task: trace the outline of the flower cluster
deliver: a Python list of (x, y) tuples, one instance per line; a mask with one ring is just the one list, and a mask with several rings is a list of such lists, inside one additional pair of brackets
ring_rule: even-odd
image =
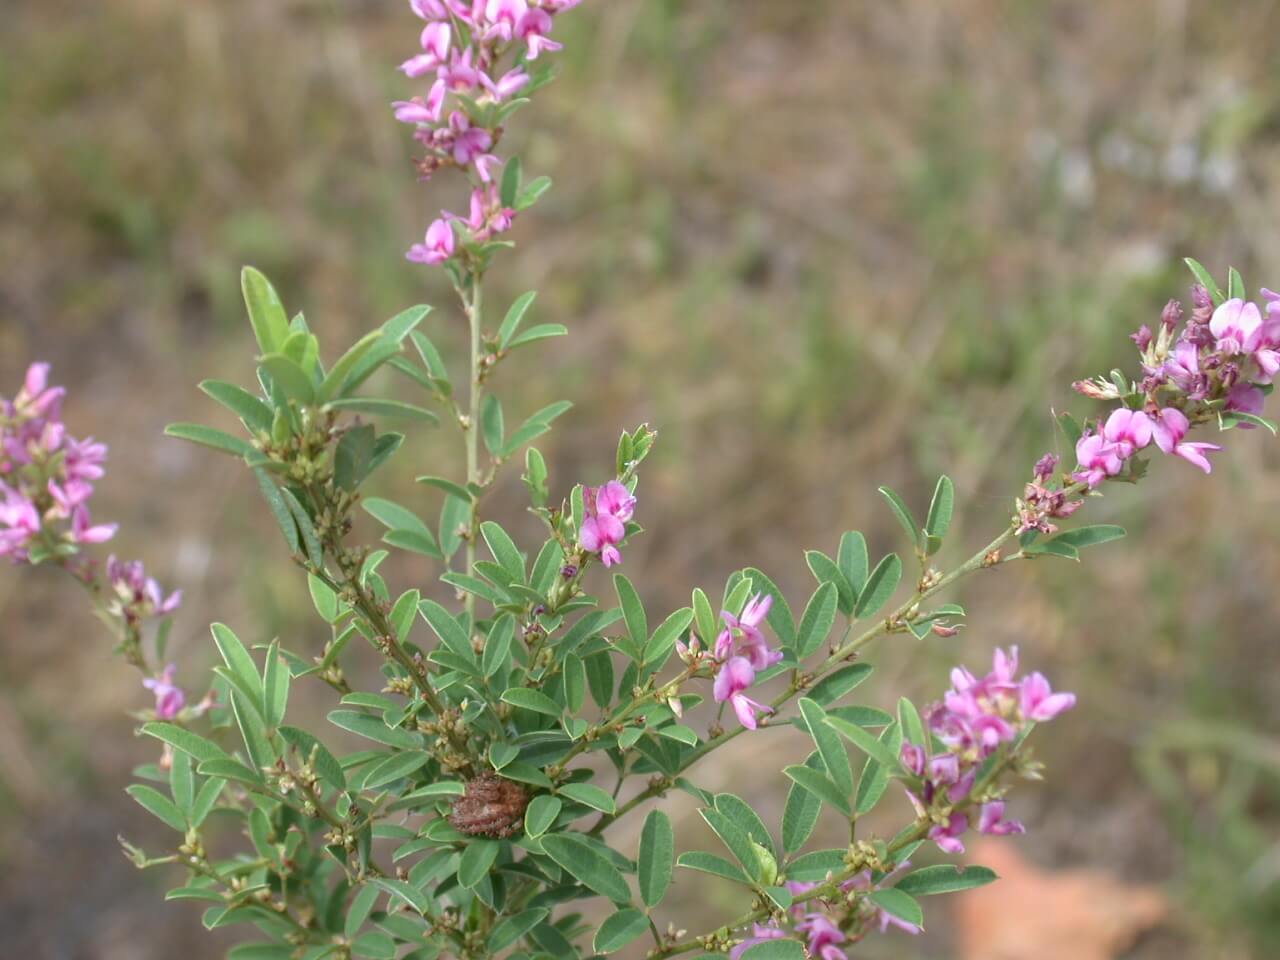
[(760, 627), (767, 617), (773, 601), (772, 595), (757, 594), (748, 602), (739, 617), (726, 610), (721, 614), (725, 627), (718, 636), (714, 648), (714, 657), (720, 664), (713, 685), (714, 700), (719, 703), (729, 702), (742, 725), (749, 729), (756, 729), (759, 713), (773, 713), (771, 708), (748, 697), (745, 692), (755, 683), (757, 673), (781, 661), (783, 653), (770, 648)]
[(1218, 444), (1185, 440), (1192, 426), (1232, 413), (1245, 429), (1253, 426), (1247, 420), (1260, 414), (1274, 375), (1280, 370), (1280, 295), (1264, 288), (1265, 310), (1236, 296), (1214, 306), (1212, 296), (1199, 284), (1192, 291), (1193, 308), (1179, 335), (1178, 328), (1184, 315), (1180, 304), (1172, 300), (1164, 309), (1157, 334), (1144, 325), (1132, 337), (1141, 352), (1144, 376), (1130, 391), (1124, 383), (1104, 380), (1078, 381), (1074, 386), (1080, 393), (1100, 399), (1124, 399), (1126, 405), (1113, 411), (1104, 421), (1080, 437), (1076, 449), (1078, 466), (1071, 478), (1093, 489), (1109, 477), (1117, 477), (1134, 454), (1153, 443), (1164, 453), (1182, 458), (1207, 473), (1211, 472), (1210, 453), (1222, 449)]
[(178, 589), (166, 597), (157, 581), (146, 575), (143, 565), (140, 561), (120, 561), (113, 554), (107, 561), (106, 573), (111, 595), (108, 608), (110, 613), (119, 617), (129, 625), (136, 625), (149, 618), (174, 612), (181, 604), (182, 592)]
[[(921, 927), (896, 917), (872, 903), (865, 895), (888, 886), (889, 882), (911, 866), (910, 861), (904, 861), (876, 880), (870, 869), (863, 870), (838, 885), (839, 897), (814, 897), (794, 905), (789, 912), (794, 932), (804, 939), (808, 956), (817, 960), (848, 960), (846, 949), (873, 931), (884, 933), (892, 927), (913, 935), (921, 933)], [(778, 921), (765, 924), (754, 923), (751, 934), (729, 952), (730, 960), (739, 960), (751, 947), (767, 941), (788, 938), (788, 933)], [(807, 895), (820, 885), (814, 882), (786, 881), (784, 886), (795, 897)]]
[(420, 37), (421, 51), (399, 67), (410, 78), (431, 78), (428, 94), (392, 104), (396, 119), (415, 126), (414, 139), (426, 149), (417, 164), (421, 177), (426, 180), (442, 167), (455, 166), (474, 177), (468, 218), (445, 211), (429, 226), (423, 242), (412, 246), (406, 255), (411, 262), (439, 264), (455, 256), (458, 238), (454, 230), (465, 230), (466, 242), (482, 244), (509, 229), (516, 210), (503, 202), (494, 171), (502, 162), (493, 152), (503, 132), (503, 123), (515, 105), (511, 99), (533, 83), (528, 66), (545, 51), (559, 50), (561, 45), (550, 38), (555, 15), (579, 4), (577, 0), (409, 0), (413, 12), (426, 23)]
[(75, 544), (104, 542), (114, 536), (116, 525), (93, 525), (88, 506), (94, 489), (93, 482), (102, 477), (107, 447), (90, 439), (78, 440), (68, 434), (60, 415), (65, 389), (48, 385), (49, 364), (36, 362), (28, 368), (22, 387), (13, 399), (0, 399), (0, 556), (7, 556), (15, 563), (37, 562), (47, 556), (73, 554)]
[(967, 809), (974, 800), (980, 804), (977, 827), (981, 833), (1000, 835), (1025, 832), (1021, 822), (1004, 819), (1005, 802), (982, 785), (982, 795), (975, 796), (981, 765), (1004, 745), (1013, 743), (1032, 723), (1048, 721), (1076, 704), (1073, 693), (1054, 693), (1045, 677), (1037, 672), (1018, 680), (1017, 647), (1009, 651), (995, 650), (992, 671), (980, 680), (962, 666), (952, 671), (952, 689), (927, 712), (929, 729), (946, 750), (933, 755), (928, 744), (904, 743), (900, 753), (903, 766), (919, 780), (907, 793), (920, 819), (933, 823), (927, 834), (946, 853), (960, 853), (965, 850), (961, 838), (971, 825)]
[(580, 547), (589, 553), (599, 553), (605, 568), (622, 562), (618, 546), (626, 536), (626, 524), (633, 516), (636, 499), (621, 482), (615, 480), (599, 487), (584, 487), (584, 517), (579, 536)]

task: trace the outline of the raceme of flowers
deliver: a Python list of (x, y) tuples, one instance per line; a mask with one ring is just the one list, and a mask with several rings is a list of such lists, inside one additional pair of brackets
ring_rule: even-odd
[(60, 416), (65, 389), (48, 385), (50, 365), (36, 362), (28, 368), (22, 387), (12, 399), (0, 399), (0, 557), (8, 556), (13, 563), (31, 562), (32, 555), (68, 555), (75, 544), (96, 544), (110, 539), (118, 529), (115, 524), (94, 525), (90, 517), (89, 503), (96, 480), (101, 479), (108, 448), (92, 439), (78, 440), (69, 434)]
[(420, 36), (420, 51), (399, 67), (409, 77), (431, 83), (425, 94), (391, 104), (397, 120), (415, 127), (414, 138), (426, 151), (416, 164), (422, 179), (429, 179), (437, 170), (452, 166), (466, 171), (473, 183), (466, 217), (445, 211), (427, 228), (423, 242), (412, 245), (405, 257), (412, 262), (431, 265), (447, 262), (459, 251), (459, 233), (465, 244), (482, 245), (510, 229), (517, 209), (502, 200), (497, 173), (504, 163), (495, 152), (514, 99), (533, 84), (530, 67), (545, 52), (559, 51), (562, 45), (551, 38), (555, 16), (579, 4), (578, 0), (409, 0), (413, 12), (425, 23)]
[[(1190, 427), (1221, 415), (1236, 414), (1242, 428), (1253, 428), (1247, 418), (1259, 416), (1275, 373), (1280, 369), (1280, 295), (1263, 288), (1264, 308), (1235, 296), (1215, 306), (1206, 286), (1197, 283), (1192, 292), (1193, 309), (1179, 332), (1183, 307), (1173, 300), (1165, 308), (1155, 335), (1145, 324), (1132, 336), (1142, 356), (1143, 377), (1126, 396), (1126, 406), (1114, 410), (1106, 419), (1080, 437), (1075, 449), (1079, 464), (1072, 478), (1091, 489), (1122, 472), (1127, 461), (1152, 443), (1164, 454), (1180, 457), (1208, 474), (1213, 469), (1208, 455), (1222, 449), (1219, 444), (1186, 440)], [(1121, 396), (1120, 385), (1102, 380), (1076, 382), (1077, 391), (1103, 400)]]

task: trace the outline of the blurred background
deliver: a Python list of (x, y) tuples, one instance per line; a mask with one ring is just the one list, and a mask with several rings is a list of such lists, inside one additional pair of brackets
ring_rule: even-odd
[[(939, 471), (954, 477), (961, 501), (947, 561), (993, 536), (1037, 455), (1062, 446), (1050, 409), (1093, 412), (1069, 382), (1136, 361), (1125, 337), (1188, 287), (1183, 255), (1280, 287), (1280, 7), (1268, 0), (1071, 2), (613, 0), (588, 4), (557, 22), (563, 74), (510, 131), (529, 175), (552, 174), (556, 187), (513, 233), (520, 247), (494, 271), (491, 304), (538, 287), (537, 320), (568, 323), (572, 337), (508, 361), (499, 378), (510, 418), (566, 396), (578, 404), (543, 443), (556, 493), (607, 476), (619, 430), (648, 420), (662, 436), (641, 480), (639, 518), (649, 531), (627, 550), (627, 568), (653, 608), (671, 609), (743, 565), (764, 567), (800, 607), (812, 587), (802, 549), (834, 550), (840, 530), (864, 529), (876, 554), (902, 546), (875, 487), (891, 483), (922, 514)], [(412, 87), (393, 67), (414, 50), (418, 23), (398, 0), (7, 0), (0, 52), (0, 392), (13, 392), (29, 358), (52, 360), (73, 431), (109, 441), (113, 455), (95, 513), (124, 524), (115, 546), (188, 594), (172, 647), (191, 686), (211, 662), (206, 623), (221, 618), (256, 642), (277, 633), (292, 650), (317, 651), (324, 639), (248, 473), (228, 459), (160, 436), (167, 421), (224, 422), (194, 384), (206, 376), (249, 382), (254, 348), (238, 295), (238, 266), (253, 262), (274, 280), (291, 312), (302, 308), (331, 354), (412, 302), (436, 303), (427, 332), (457, 359), (464, 329), (439, 275), (401, 259), (439, 207), (464, 208), (457, 182), (415, 183), (407, 135), (387, 107)], [(983, 667), (993, 645), (1020, 644), (1026, 662), (1080, 695), (1080, 707), (1038, 740), (1049, 779), (1017, 790), (1012, 805), (1031, 833), (975, 854), (1011, 878), (991, 893), (931, 901), (929, 934), (869, 942), (858, 956), (914, 958), (1262, 958), (1280, 956), (1280, 673), (1277, 669), (1280, 444), (1262, 431), (1231, 433), (1210, 479), (1180, 461), (1158, 463), (1149, 481), (1091, 504), (1090, 521), (1124, 523), (1132, 538), (1090, 552), (1081, 566), (1046, 559), (966, 581), (956, 595), (972, 614), (959, 638), (878, 646), (879, 679), (858, 691), (873, 705), (938, 696), (955, 661)], [(70, 586), (53, 574), (0, 570), (0, 954), (34, 958), (213, 958), (229, 942), (203, 933), (195, 904), (164, 904), (161, 872), (138, 874), (118, 852), (118, 833), (156, 851), (170, 835), (122, 793), (131, 767), (152, 757), (126, 713), (151, 703)], [(701, 772), (710, 787), (740, 791), (777, 823), (784, 781), (757, 773), (799, 760), (804, 743), (783, 730), (738, 740)], [(457, 470), (455, 435), (415, 435), (373, 488), (429, 512), (437, 504), (411, 477)], [(700, 875), (684, 875), (670, 902), (679, 927), (738, 913), (732, 897)], [(515, 470), (492, 501), (495, 516), (532, 538)], [(684, 840), (712, 849), (707, 828), (675, 800)], [(406, 559), (393, 573), (400, 586), (427, 582), (432, 566)]]

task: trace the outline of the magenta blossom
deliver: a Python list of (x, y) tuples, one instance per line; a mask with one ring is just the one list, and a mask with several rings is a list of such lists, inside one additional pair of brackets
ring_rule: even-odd
[(739, 640), (739, 652), (745, 655), (757, 671), (763, 670), (782, 659), (782, 652), (770, 650), (760, 626), (766, 620), (773, 603), (773, 596), (765, 594), (757, 594), (748, 601), (739, 618), (728, 611), (722, 611), (721, 618), (726, 625), (717, 638), (714, 651), (717, 659), (724, 660), (733, 653), (735, 633)]
[(979, 815), (978, 831), (983, 834), (1000, 836), (1022, 834), (1026, 832), (1023, 824), (1015, 820), (1007, 820), (1003, 818), (1005, 807), (1004, 801), (996, 800), (982, 805)]
[(1208, 326), (1215, 339), (1217, 348), (1222, 353), (1229, 356), (1253, 352), (1258, 346), (1261, 338), (1262, 316), (1256, 304), (1236, 298), (1223, 302), (1214, 312)]
[(1105, 439), (1116, 447), (1116, 451), (1122, 459), (1127, 459), (1137, 450), (1144, 448), (1151, 440), (1152, 432), (1151, 421), (1144, 412), (1121, 408), (1112, 412), (1105, 424), (1102, 432)]
[(1083, 435), (1076, 445), (1076, 452), (1079, 468), (1071, 475), (1074, 480), (1086, 483), (1091, 489), (1097, 486), (1108, 477), (1117, 475), (1123, 467), (1123, 460), (1114, 444), (1108, 442), (1102, 434), (1095, 433)]
[(747, 938), (730, 950), (729, 955), (730, 960), (739, 960), (748, 949), (758, 944), (771, 940), (784, 939), (787, 934), (775, 923), (764, 925), (757, 923), (753, 925), (753, 935)]
[(428, 229), (425, 235), (424, 243), (414, 244), (406, 254), (406, 258), (412, 262), (424, 264), (437, 264), (449, 259), (455, 251), (455, 239), (453, 230), (447, 220), (442, 218), (434, 221)]
[(174, 683), (177, 665), (169, 664), (158, 678), (143, 678), (143, 685), (154, 693), (156, 700), (155, 712), (158, 719), (165, 721), (173, 720), (185, 706), (186, 698), (182, 689)]
[(1185, 443), (1184, 439), (1189, 429), (1189, 422), (1186, 416), (1178, 409), (1170, 407), (1159, 411), (1155, 421), (1153, 436), (1158, 447), (1165, 453), (1181, 457), (1207, 473), (1211, 472), (1212, 467), (1206, 455), (1209, 452), (1221, 450), (1219, 445), (1202, 442)]
[(579, 545), (589, 553), (599, 553), (606, 568), (621, 562), (621, 555), (616, 546), (626, 537), (625, 525), (633, 516), (636, 499), (621, 482), (614, 480), (600, 487), (584, 489), (584, 507), (585, 515), (579, 537)]
[(756, 671), (749, 660), (742, 656), (733, 656), (723, 663), (716, 675), (713, 685), (713, 697), (717, 703), (730, 702), (741, 724), (748, 729), (755, 730), (758, 724), (758, 713), (769, 714), (773, 712), (771, 708), (746, 696), (746, 691), (755, 683)]
[(166, 597), (157, 581), (146, 575), (142, 562), (136, 561), (120, 561), (112, 554), (108, 559), (106, 567), (107, 580), (114, 594), (110, 610), (133, 624), (153, 616), (169, 614), (177, 610), (181, 603), (182, 595), (180, 590), (173, 592)]

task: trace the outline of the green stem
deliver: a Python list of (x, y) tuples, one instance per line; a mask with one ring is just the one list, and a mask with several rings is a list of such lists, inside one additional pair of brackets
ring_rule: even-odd
[[(465, 433), (467, 484), (480, 484), (479, 451), (481, 410), (483, 395), (481, 342), (482, 324), (482, 277), (478, 272), (470, 275), (470, 296), (460, 291), (469, 326), (470, 338), (470, 382), (468, 427)], [(466, 547), (466, 573), (473, 571), (476, 557), (476, 543), (479, 533), (479, 520), (478, 503), (472, 498)], [(464, 602), (468, 615), (474, 617), (475, 595), (467, 592)]]

